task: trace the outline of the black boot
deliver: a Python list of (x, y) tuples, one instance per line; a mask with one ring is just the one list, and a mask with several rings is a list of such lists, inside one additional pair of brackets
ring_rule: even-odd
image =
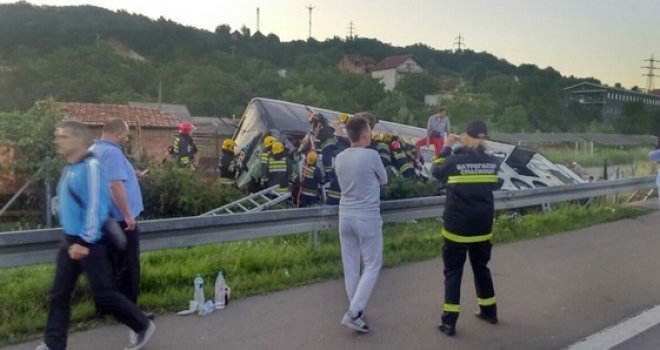
[(496, 305), (490, 305), (488, 306), (480, 306), (480, 312), (476, 313), (475, 316), (480, 319), (489, 323), (493, 324), (493, 325), (498, 323), (497, 310), (497, 309)]

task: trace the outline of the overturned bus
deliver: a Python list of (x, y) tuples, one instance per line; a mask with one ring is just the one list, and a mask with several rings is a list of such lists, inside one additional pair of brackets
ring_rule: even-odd
[[(264, 98), (254, 98), (249, 103), (234, 134), (239, 170), (237, 185), (241, 187), (248, 186), (248, 188), (258, 186), (258, 180), (261, 176), (260, 157), (263, 147), (262, 141), (268, 134), (283, 142), (286, 148), (291, 151), (291, 157), (300, 165), (299, 155), (293, 151), (298, 149), (302, 140), (311, 133), (308, 118), (310, 111), (323, 115), (334, 127), (338, 136), (345, 136), (340, 119), (341, 112), (317, 108), (294, 103)], [(487, 148), (502, 162), (498, 176), (503, 180), (502, 190), (528, 189), (584, 182), (584, 180), (563, 165), (554, 163), (532, 149), (497, 142), (487, 141)], [(385, 121), (378, 121), (373, 132), (382, 134), (390, 133), (411, 144), (426, 135), (426, 129)], [(431, 147), (422, 148), (422, 155), (425, 165), (421, 171), (421, 176), (428, 177), (434, 153)]]

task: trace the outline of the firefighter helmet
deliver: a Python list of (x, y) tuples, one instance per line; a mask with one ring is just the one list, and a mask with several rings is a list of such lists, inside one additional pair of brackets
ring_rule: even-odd
[(274, 155), (281, 154), (284, 150), (284, 146), (282, 143), (278, 141), (274, 141), (272, 144), (272, 151)]
[(318, 153), (313, 150), (307, 153), (306, 159), (306, 163), (311, 166), (312, 165), (316, 164), (316, 163), (318, 159)]
[(346, 113), (341, 113), (339, 117), (340, 121), (345, 124), (349, 119), (349, 115)]
[(265, 137), (263, 141), (265, 147), (269, 148), (272, 147), (274, 142), (275, 142), (275, 138), (272, 136), (269, 135)]
[(227, 139), (222, 142), (222, 150), (231, 151), (233, 151), (235, 146), (235, 144), (233, 140), (231, 139)]
[(382, 137), (381, 134), (377, 133), (375, 133), (372, 135), (372, 139), (375, 143), (376, 142), (382, 141)]
[(191, 122), (185, 121), (181, 123), (179, 127), (179, 133), (184, 134), (189, 134), (191, 133), (193, 129), (193, 125)]
[(388, 132), (383, 135), (383, 141), (387, 142), (391, 142), (392, 140), (392, 134)]

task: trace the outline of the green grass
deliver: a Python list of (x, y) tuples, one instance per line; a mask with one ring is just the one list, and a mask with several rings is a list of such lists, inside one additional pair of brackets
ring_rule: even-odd
[(539, 152), (554, 162), (565, 164), (566, 163), (576, 161), (584, 167), (590, 167), (603, 166), (605, 158), (609, 165), (624, 165), (649, 161), (648, 152), (652, 149), (649, 147), (639, 147), (619, 149), (615, 148), (595, 147), (593, 156), (589, 151), (581, 150), (576, 153), (574, 148), (564, 147), (566, 148), (555, 148), (541, 147)]
[[(293, 235), (276, 238), (244, 241), (144, 253), (142, 257), (142, 287), (141, 304), (144, 309), (159, 312), (169, 312), (185, 309), (192, 294), (192, 280), (196, 272), (201, 272), (206, 281), (206, 294), (211, 297), (213, 290), (213, 279), (219, 270), (223, 270), (232, 289), (232, 298), (240, 298), (309, 284), (343, 276), (337, 231), (320, 232), (320, 245), (311, 249), (307, 235)], [(40, 336), (45, 325), (48, 293), (53, 275), (53, 264), (13, 268), (0, 270), (0, 345), (17, 342)], [(542, 236), (599, 223), (637, 216), (647, 212), (640, 209), (613, 205), (587, 206), (567, 205), (548, 212), (514, 218), (504, 213), (497, 218), (494, 228), (494, 243), (502, 243)], [(388, 267), (438, 257), (441, 251), (440, 219), (411, 223), (389, 224), (384, 227), (384, 266)], [(82, 329), (93, 325), (94, 308), (87, 291), (86, 282), (82, 279), (75, 291), (72, 324), (73, 329)]]

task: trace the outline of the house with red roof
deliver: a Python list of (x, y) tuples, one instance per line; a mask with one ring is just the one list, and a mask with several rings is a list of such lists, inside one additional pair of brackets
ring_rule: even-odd
[(96, 137), (100, 137), (102, 128), (105, 122), (117, 116), (127, 122), (131, 131), (129, 138), (129, 144), (125, 148), (127, 155), (138, 159), (143, 153), (159, 160), (166, 157), (167, 147), (171, 145), (173, 136), (178, 130), (179, 122), (176, 116), (158, 109), (134, 106), (109, 104), (83, 103), (57, 102), (58, 107), (63, 112), (65, 120), (74, 120), (84, 123), (94, 130)]
[(413, 57), (413, 55), (407, 54), (405, 55), (401, 55), (386, 57), (375, 66), (372, 71), (371, 74), (373, 78), (381, 80), (386, 91), (392, 91), (398, 82), (405, 74), (416, 73), (420, 73), (425, 72), (423, 68)]

